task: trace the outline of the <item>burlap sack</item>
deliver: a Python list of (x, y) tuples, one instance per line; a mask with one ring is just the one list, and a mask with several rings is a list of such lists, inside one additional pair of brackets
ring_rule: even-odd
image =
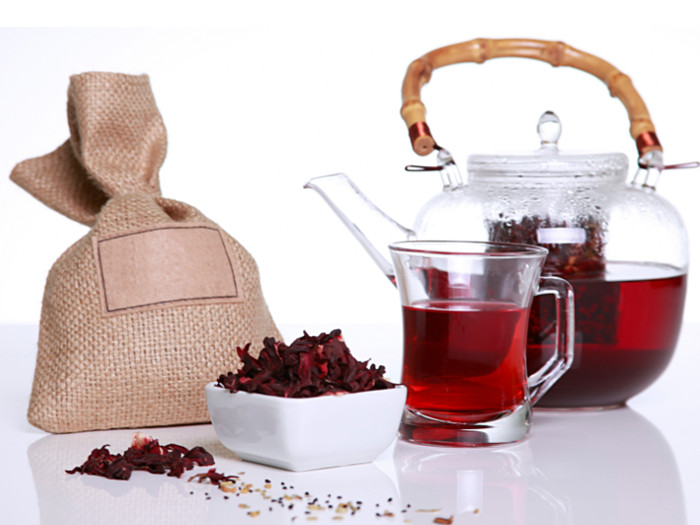
[(166, 132), (146, 75), (137, 76), (109, 73), (87, 73), (71, 77), (68, 98), (69, 140), (52, 153), (17, 164), (10, 178), (51, 208), (92, 228), (88, 234), (69, 248), (53, 265), (46, 283), (41, 316), (37, 358), (28, 418), (33, 425), (55, 433), (102, 429), (173, 425), (209, 421), (203, 386), (238, 364), (235, 347), (260, 342), (267, 336), (280, 337), (262, 295), (256, 263), (249, 253), (234, 239), (190, 205), (161, 197), (158, 174), (166, 152)]

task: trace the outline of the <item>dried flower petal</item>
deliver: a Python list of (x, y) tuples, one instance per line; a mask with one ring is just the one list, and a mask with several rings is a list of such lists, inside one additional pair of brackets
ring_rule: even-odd
[(257, 358), (250, 354), (250, 343), (242, 348), (237, 348), (237, 353), (242, 363), (241, 367), (236, 373), (230, 372), (219, 377), (217, 385), (232, 392), (243, 391), (285, 397), (300, 398), (321, 396), (327, 394), (356, 392), (392, 388), (396, 385), (383, 378), (385, 367), (358, 361), (352, 356), (343, 339), (340, 330), (335, 329), (328, 334), (323, 333), (318, 336), (309, 336), (306, 332), (289, 346), (272, 338), (266, 338)]
[[(611, 316), (616, 316), (617, 306), (617, 297), (609, 296), (602, 302), (597, 294), (589, 294), (586, 289), (588, 285), (578, 279), (602, 279), (606, 269), (606, 262), (604, 253), (607, 233), (605, 223), (592, 215), (585, 215), (572, 222), (563, 221), (557, 222), (548, 217), (534, 215), (522, 217), (518, 220), (501, 217), (488, 223), (490, 240), (523, 243), (543, 246), (549, 250), (542, 274), (563, 277), (576, 285), (576, 319), (577, 331), (582, 331), (588, 338), (595, 338), (595, 342), (608, 341), (615, 336), (609, 332), (616, 330), (616, 323), (611, 322)], [(555, 334), (556, 326), (556, 312), (553, 299), (538, 295), (533, 302), (529, 319), (528, 334), (528, 348), (540, 346)], [(585, 243), (544, 244), (538, 242), (538, 231), (543, 228), (571, 228), (581, 228), (585, 234)]]
[(112, 479), (128, 480), (133, 470), (143, 470), (153, 473), (161, 474), (165, 473), (169, 476), (180, 477), (185, 470), (191, 470), (195, 465), (206, 466), (214, 464), (213, 456), (201, 447), (196, 447), (190, 450), (179, 445), (173, 444), (163, 446), (159, 444), (158, 440), (137, 431), (132, 438), (132, 445), (122, 454), (113, 454), (108, 451), (109, 444), (93, 450), (83, 464), (65, 472), (69, 474), (77, 473), (100, 476)]
[[(532, 216), (524, 216), (520, 220), (501, 218), (488, 223), (490, 241), (499, 241), (541, 245), (549, 249), (544, 268), (542, 273), (566, 277), (571, 274), (602, 275), (605, 269), (604, 249), (605, 245), (605, 233), (604, 224), (593, 216), (581, 217), (576, 222), (569, 222), (565, 221), (557, 222), (548, 217)], [(571, 227), (583, 229), (585, 233), (585, 243), (542, 244), (538, 242), (538, 231), (543, 228), (569, 228)]]

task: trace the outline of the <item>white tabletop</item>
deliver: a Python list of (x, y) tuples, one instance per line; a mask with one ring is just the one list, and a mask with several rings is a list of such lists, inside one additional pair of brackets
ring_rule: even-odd
[[(37, 329), (33, 326), (0, 325), (0, 345), (4, 362), (0, 393), (2, 470), (0, 496), (4, 523), (36, 524), (155, 523), (182, 525), (238, 523), (401, 523), (428, 524), (452, 517), (454, 524), (538, 524), (692, 525), (700, 522), (700, 468), (698, 385), (700, 325), (686, 325), (671, 366), (653, 386), (629, 402), (629, 408), (595, 412), (535, 412), (533, 431), (528, 439), (516, 445), (477, 450), (419, 446), (397, 441), (371, 464), (299, 473), (294, 473), (240, 461), (218, 443), (211, 425), (143, 429), (164, 443), (178, 443), (189, 447), (201, 445), (214, 454), (217, 471), (239, 476), (252, 487), (251, 493), (228, 497), (214, 486), (187, 481), (192, 474), (208, 470), (201, 466), (179, 478), (136, 472), (128, 482), (68, 474), (63, 471), (82, 463), (92, 449), (110, 443), (110, 451), (121, 452), (129, 446), (132, 430), (50, 435), (27, 424), (26, 415), (36, 352)], [(389, 379), (398, 380), (401, 339), (399, 326), (341, 326), (353, 355), (387, 366)], [(300, 335), (302, 327), (281, 327), (287, 339)], [(359, 510), (341, 513), (339, 504), (350, 502)], [(336, 327), (307, 327), (310, 333)]]

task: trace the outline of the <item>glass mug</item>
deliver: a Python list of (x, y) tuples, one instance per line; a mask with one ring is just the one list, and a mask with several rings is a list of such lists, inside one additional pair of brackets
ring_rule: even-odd
[[(475, 446), (516, 442), (526, 437), (530, 429), (531, 407), (566, 371), (573, 361), (574, 326), (573, 289), (567, 281), (556, 277), (539, 277), (548, 251), (544, 248), (525, 244), (459, 241), (407, 241), (390, 244), (390, 249), (403, 311), (404, 348), (402, 382), (407, 386), (408, 396), (398, 435), (411, 442), (451, 446)], [(526, 347), (529, 311), (534, 295), (553, 294), (557, 313), (555, 347), (552, 358), (538, 370), (527, 376)]]

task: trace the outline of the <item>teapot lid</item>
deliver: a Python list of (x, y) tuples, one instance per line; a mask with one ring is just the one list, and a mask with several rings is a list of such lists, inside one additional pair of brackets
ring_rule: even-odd
[(625, 177), (628, 169), (627, 157), (621, 153), (562, 153), (558, 147), (558, 141), (561, 134), (561, 121), (553, 111), (546, 111), (539, 119), (537, 129), (540, 140), (540, 149), (529, 153), (509, 154), (476, 154), (468, 156), (467, 165), (470, 178), (479, 178), (482, 174), (490, 179), (500, 176), (511, 176), (549, 179), (553, 177)]

